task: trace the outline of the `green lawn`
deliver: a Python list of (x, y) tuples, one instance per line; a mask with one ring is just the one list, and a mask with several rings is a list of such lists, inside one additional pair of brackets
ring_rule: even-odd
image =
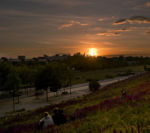
[(114, 68), (112, 69), (104, 69), (92, 71), (76, 72), (74, 72), (73, 83), (74, 84), (83, 83), (87, 82), (88, 79), (96, 79), (101, 80), (109, 78), (112, 78), (117, 76), (129, 74), (127, 73), (131, 72), (144, 71), (144, 67), (142, 66), (131, 66), (129, 67)]

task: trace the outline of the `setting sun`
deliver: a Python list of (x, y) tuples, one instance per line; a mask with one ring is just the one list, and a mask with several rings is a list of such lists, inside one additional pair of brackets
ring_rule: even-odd
[(97, 56), (97, 49), (95, 48), (90, 48), (88, 52), (89, 55), (92, 56)]

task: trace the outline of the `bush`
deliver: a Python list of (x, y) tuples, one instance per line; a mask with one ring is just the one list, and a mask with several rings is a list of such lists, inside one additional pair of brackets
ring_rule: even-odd
[(134, 74), (134, 72), (130, 69), (126, 70), (126, 73), (124, 74), (129, 75)]
[(95, 91), (99, 90), (100, 86), (101, 86), (98, 81), (94, 80), (91, 80), (89, 83), (89, 87), (90, 91)]
[(105, 78), (113, 78), (113, 75), (106, 74)]

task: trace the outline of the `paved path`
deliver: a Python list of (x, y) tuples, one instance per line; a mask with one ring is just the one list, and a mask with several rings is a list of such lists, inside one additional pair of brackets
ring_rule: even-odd
[[(60, 95), (62, 93), (63, 89), (62, 89), (59, 91), (59, 96), (54, 96), (54, 93), (49, 93), (49, 100), (47, 103), (46, 100), (45, 95), (43, 95), (38, 98), (34, 96), (30, 97), (21, 97), (20, 102), (19, 104), (16, 104), (16, 110), (22, 109), (29, 110), (35, 109), (46, 106), (47, 105), (60, 103), (60, 102), (68, 100), (74, 98), (84, 95), (85, 95), (91, 92), (89, 92), (88, 83), (84, 83), (82, 84), (73, 85), (72, 88), (72, 94), (62, 95)], [(7, 99), (5, 100), (0, 100), (0, 117), (4, 116), (6, 113), (12, 111), (13, 108), (12, 103), (12, 99)], [(134, 75), (132, 75), (130, 76), (125, 76), (113, 78), (114, 79), (100, 80), (99, 83), (101, 84), (102, 88), (105, 86), (109, 85), (116, 82), (124, 80), (132, 76)], [(69, 88), (66, 88), (66, 91), (69, 91)]]

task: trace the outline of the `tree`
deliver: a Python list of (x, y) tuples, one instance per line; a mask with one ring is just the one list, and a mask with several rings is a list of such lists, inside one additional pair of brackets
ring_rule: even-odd
[(60, 79), (55, 76), (53, 76), (50, 86), (50, 91), (55, 92), (56, 92), (56, 96), (57, 95), (57, 91), (61, 88), (61, 81), (59, 80)]
[(48, 102), (48, 91), (50, 88), (50, 91), (58, 93), (56, 92), (61, 88), (62, 82), (61, 77), (62, 79), (63, 71), (63, 66), (62, 66), (59, 64), (61, 63), (57, 64), (48, 65), (41, 69), (39, 73), (38, 73), (36, 77), (35, 84), (36, 90), (42, 90), (42, 89), (46, 91), (46, 99)]
[(20, 83), (21, 81), (18, 74), (14, 71), (13, 71), (9, 73), (6, 79), (6, 81), (4, 85), (5, 90), (11, 91), (10, 92), (13, 98), (13, 109), (15, 112), (15, 97), (18, 96), (18, 103), (19, 101), (19, 97), (20, 93), (19, 95)]
[(0, 90), (3, 91), (7, 91), (9, 90), (5, 90), (4, 85), (7, 79), (8, 74), (11, 72), (12, 68), (12, 66), (10, 64), (6, 63), (0, 63)]
[(50, 84), (52, 80), (52, 69), (50, 67), (46, 67), (40, 71), (37, 75), (35, 82), (35, 85), (36, 91), (41, 90), (42, 90), (42, 89), (46, 91), (46, 101), (48, 101), (48, 89), (50, 86)]
[(29, 90), (29, 86), (30, 88), (34, 83), (35, 74), (35, 70), (31, 69), (32, 68), (28, 69), (30, 68), (26, 66), (22, 66), (18, 68), (17, 69), (17, 70), (19, 73), (21, 80), (21, 84), (22, 82), (23, 87), (25, 87), (27, 96), (29, 95), (29, 91), (28, 93)]
[(89, 87), (90, 91), (92, 91), (93, 92), (98, 90), (101, 86), (98, 81), (94, 80), (91, 80), (89, 83)]

